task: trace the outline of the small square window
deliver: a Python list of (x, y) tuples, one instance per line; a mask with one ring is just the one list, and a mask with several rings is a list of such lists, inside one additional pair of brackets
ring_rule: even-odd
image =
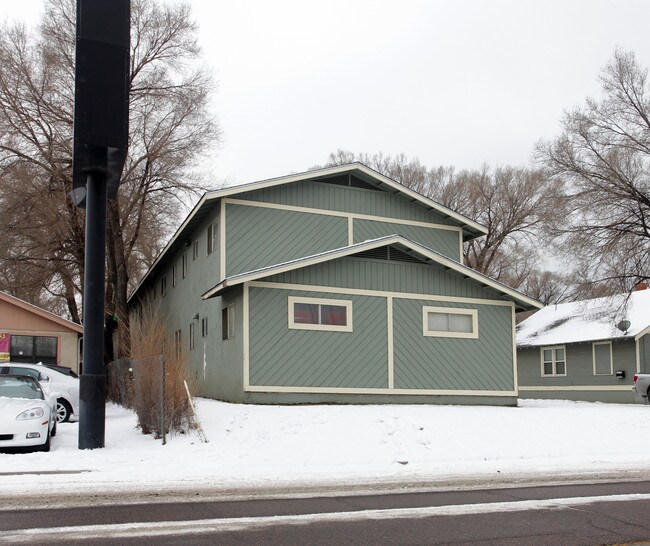
[(541, 349), (542, 369), (542, 376), (566, 376), (566, 367), (565, 350), (564, 346), (556, 346), (554, 347), (544, 347)]

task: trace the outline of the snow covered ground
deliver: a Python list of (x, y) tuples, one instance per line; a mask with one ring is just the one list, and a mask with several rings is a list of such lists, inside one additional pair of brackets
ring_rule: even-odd
[(633, 470), (650, 471), (650, 408), (646, 406), (521, 399), (517, 408), (450, 406), (258, 406), (229, 404), (198, 398), (197, 407), (209, 443), (203, 444), (196, 434), (173, 436), (166, 445), (138, 432), (135, 414), (114, 405), (107, 406), (106, 448), (97, 450), (77, 450), (78, 423), (61, 424), (50, 453), (0, 454), (0, 493), (7, 494), (44, 490), (51, 492), (112, 490), (220, 488), (224, 489), (340, 485), (431, 482), (503, 475), (565, 476), (572, 473), (591, 474)]

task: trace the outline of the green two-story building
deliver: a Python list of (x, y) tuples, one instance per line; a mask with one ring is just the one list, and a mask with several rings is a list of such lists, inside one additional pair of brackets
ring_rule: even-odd
[(131, 301), (158, 307), (166, 317), (170, 333), (185, 355), (200, 395), (235, 402), (258, 403), (463, 403), (515, 405), (518, 389), (516, 377), (515, 312), (541, 307), (536, 301), (463, 265), (463, 242), (485, 234), (484, 227), (360, 164), (355, 163), (230, 188), (205, 194), (143, 278)]

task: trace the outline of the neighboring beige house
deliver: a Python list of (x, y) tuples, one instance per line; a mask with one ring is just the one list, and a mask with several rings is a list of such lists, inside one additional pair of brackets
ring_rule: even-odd
[(51, 313), (8, 294), (0, 291), (0, 362), (4, 361), (53, 364), (69, 367), (78, 372), (79, 362), (79, 345), (83, 330), (82, 326)]

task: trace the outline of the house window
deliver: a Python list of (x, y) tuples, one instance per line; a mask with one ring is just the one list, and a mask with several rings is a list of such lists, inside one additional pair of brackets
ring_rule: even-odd
[(556, 346), (554, 347), (542, 347), (541, 351), (542, 365), (542, 376), (566, 376), (566, 367), (565, 346)]
[(207, 316), (202, 318), (201, 322), (201, 326), (202, 336), (204, 338), (208, 336), (208, 318)]
[(474, 339), (478, 338), (478, 311), (473, 309), (445, 308), (441, 307), (423, 306), (423, 335), (429, 337), (469, 338)]
[(207, 253), (208, 255), (212, 253), (216, 250), (217, 240), (217, 223), (216, 221), (208, 226), (207, 233)]
[(193, 255), (193, 261), (197, 259), (198, 258), (199, 248), (199, 241), (197, 240), (196, 239), (193, 243), (193, 252), (192, 257)]
[(222, 309), (222, 340), (234, 339), (235, 335), (235, 308), (234, 304), (232, 304)]
[(182, 341), (181, 330), (176, 330), (174, 333), (174, 346), (175, 354), (176, 358), (180, 358), (181, 352), (181, 343)]
[(182, 279), (185, 279), (187, 275), (188, 260), (187, 253), (182, 254), (182, 269), (181, 273)]
[(57, 364), (57, 360), (58, 338), (49, 336), (33, 336), (11, 335), (10, 340), (10, 361), (17, 363), (26, 363), (35, 364), (41, 362), (44, 364)]
[(605, 342), (594, 342), (592, 346), (593, 348), (593, 371), (594, 375), (613, 375), (613, 369), (612, 346), (611, 341)]
[(352, 332), (352, 301), (344, 300), (333, 300), (316, 298), (288, 297), (288, 328), (293, 329), (330, 331), (347, 332)]
[(194, 322), (189, 323), (189, 349), (190, 351), (194, 350), (195, 346), (195, 331)]
[(176, 286), (177, 272), (177, 265), (175, 262), (172, 267), (172, 286), (174, 287)]
[(161, 291), (161, 297), (164, 297), (166, 293), (166, 286), (167, 282), (166, 280), (166, 276), (163, 276), (161, 279), (160, 285)]

